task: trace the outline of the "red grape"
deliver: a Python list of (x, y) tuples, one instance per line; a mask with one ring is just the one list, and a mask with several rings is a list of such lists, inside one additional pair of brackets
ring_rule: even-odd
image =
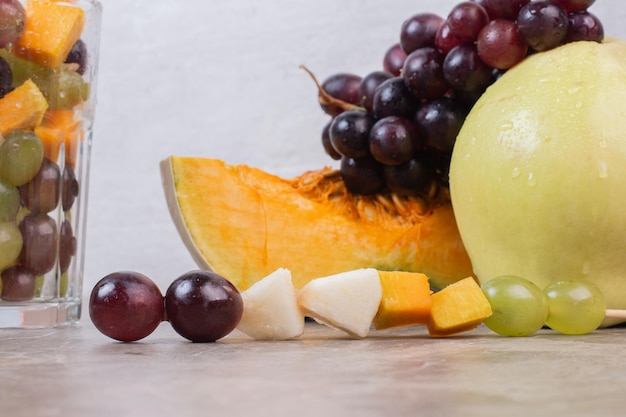
[(452, 99), (444, 97), (428, 101), (419, 109), (415, 116), (415, 122), (420, 133), (429, 147), (440, 151), (451, 152), (453, 148), (456, 138), (466, 116), (465, 111), (459, 103)]
[(604, 38), (604, 29), (602, 24), (596, 16), (589, 12), (585, 11), (574, 13), (570, 13), (568, 17), (569, 19), (569, 26), (567, 35), (565, 41), (566, 43), (578, 41), (589, 41), (602, 42)]
[(414, 125), (407, 119), (397, 116), (388, 116), (388, 117), (378, 120), (371, 129), (369, 139), (369, 145), (371, 153), (375, 159), (385, 165), (398, 165), (406, 162), (412, 157), (420, 143), (418, 137), (418, 133)]
[(19, 265), (14, 265), (2, 271), (1, 277), (2, 283), (2, 290), (0, 296), (1, 299), (5, 301), (26, 301), (32, 299), (35, 293), (35, 275), (28, 269)]
[(46, 213), (51, 211), (57, 207), (60, 198), (61, 178), (60, 170), (57, 164), (46, 158), (44, 158), (37, 174), (27, 183), (19, 187), (22, 200), (25, 206), (33, 213)]
[(167, 317), (175, 331), (192, 342), (214, 342), (230, 333), (238, 324), (243, 313), (243, 298), (235, 286), (225, 278), (213, 272), (197, 270), (185, 273), (172, 282), (165, 294), (165, 306)]
[(30, 269), (37, 275), (43, 274), (49, 271), (54, 267), (57, 255), (58, 239), (56, 221), (46, 214), (29, 214), (20, 222), (19, 227), (23, 240), (23, 246), (19, 258), (21, 264)]
[(403, 22), (400, 35), (400, 43), (405, 53), (409, 54), (418, 49), (425, 47), (433, 47), (437, 31), (445, 19), (433, 13), (420, 13), (409, 18)]
[(522, 61), (525, 57), (528, 50), (528, 46), (524, 41), (518, 31), (516, 23), (508, 20), (500, 19), (490, 21), (479, 33), (477, 41), (477, 47), (480, 58), (488, 65), (500, 69), (507, 69)]
[(89, 304), (89, 311), (92, 322), (99, 331), (105, 335), (114, 339), (125, 342), (137, 341), (151, 334), (163, 319), (164, 315), (164, 299), (157, 285), (148, 277), (140, 273), (129, 271), (120, 271), (107, 275), (96, 284), (91, 293)]
[(391, 46), (387, 51), (384, 56), (383, 63), (383, 67), (384, 71), (388, 72), (395, 76), (400, 76), (402, 68), (407, 55), (402, 48), (402, 47), (399, 43)]
[(71, 64), (77, 64), (78, 68), (76, 70), (77, 74), (83, 75), (86, 70), (88, 63), (87, 64), (88, 53), (86, 45), (80, 38), (73, 46), (65, 59), (65, 63)]
[(574, 12), (583, 11), (589, 8), (593, 4), (595, 3), (595, 0), (551, 0), (556, 4), (562, 7), (565, 11), (570, 12)]
[(369, 113), (373, 112), (373, 100), (376, 90), (380, 84), (389, 79), (394, 77), (391, 73), (384, 71), (374, 71), (364, 77), (359, 88), (359, 95), (361, 98), (361, 104)]
[[(361, 77), (353, 74), (345, 73), (340, 73), (328, 77), (321, 85), (322, 89), (328, 94), (334, 98), (350, 104), (359, 105), (360, 103), (360, 98), (358, 92), (359, 86), (361, 82)], [(331, 116), (335, 116), (341, 113), (344, 110), (334, 105), (321, 105), (322, 109)]]
[(345, 157), (341, 159), (340, 170), (341, 176), (347, 189), (356, 194), (367, 195), (375, 194), (384, 188), (385, 184), (382, 172), (382, 165), (370, 156), (359, 158), (351, 158)]
[(443, 96), (448, 91), (449, 87), (443, 75), (443, 63), (445, 56), (438, 50), (432, 47), (427, 47), (416, 50), (409, 55), (405, 61), (402, 76), (409, 91), (418, 99), (429, 99)]
[(18, 41), (21, 37), (25, 28), (26, 19), (24, 7), (22, 5), (18, 0), (0, 0), (0, 47), (4, 48)]
[(391, 191), (401, 195), (416, 195), (423, 191), (426, 186), (431, 182), (434, 177), (434, 171), (429, 156), (425, 153), (417, 153), (416, 157), (403, 164), (395, 166), (385, 166), (383, 169), (385, 180)]
[(472, 1), (481, 5), (488, 13), (490, 20), (500, 19), (515, 20), (521, 8), (530, 2), (530, 0), (472, 0)]
[(471, 42), (475, 41), (479, 32), (489, 21), (489, 17), (485, 9), (480, 5), (474, 2), (465, 1), (454, 6), (446, 20), (450, 30), (453, 35), (462, 41), (467, 42)]
[(453, 34), (448, 23), (444, 22), (440, 27), (437, 33), (435, 41), (435, 46), (444, 54), (446, 54), (455, 47), (465, 43)]
[(330, 125), (332, 124), (332, 120), (326, 124), (323, 129), (321, 137), (322, 141), (322, 145), (325, 151), (332, 159), (337, 160), (341, 160), (341, 155), (337, 151), (332, 145), (330, 138)]
[(333, 148), (341, 155), (354, 158), (365, 156), (369, 153), (369, 132), (374, 123), (374, 118), (365, 111), (357, 110), (349, 110), (336, 116), (330, 126), (330, 140)]
[(563, 43), (567, 34), (569, 22), (567, 13), (559, 6), (553, 3), (549, 0), (540, 0), (529, 3), (520, 10), (517, 20), (518, 31), (528, 46), (535, 50), (540, 52), (552, 49)]
[(482, 93), (493, 81), (493, 69), (482, 61), (474, 44), (463, 44), (454, 48), (446, 55), (443, 66), (443, 71), (445, 79), (455, 91), (465, 93)]
[(417, 108), (418, 102), (408, 89), (402, 77), (396, 77), (383, 81), (375, 91), (372, 107), (374, 116), (378, 119), (393, 115), (405, 117), (411, 117)]

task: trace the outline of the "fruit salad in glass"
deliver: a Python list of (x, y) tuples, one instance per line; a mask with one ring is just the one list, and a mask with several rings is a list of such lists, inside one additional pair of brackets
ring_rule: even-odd
[(80, 319), (84, 244), (90, 149), (95, 108), (96, 75), (100, 30), (101, 6), (96, 0), (0, 0), (0, 327), (52, 327), (76, 322)]

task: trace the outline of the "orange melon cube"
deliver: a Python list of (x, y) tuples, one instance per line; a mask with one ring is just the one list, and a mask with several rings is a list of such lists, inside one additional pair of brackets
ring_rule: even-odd
[(378, 312), (373, 321), (374, 327), (378, 330), (395, 327), (422, 324), (427, 324), (430, 316), (432, 303), (431, 291), (428, 278), (425, 274), (400, 271), (378, 271), (382, 287), (382, 297)]
[(18, 129), (32, 129), (40, 124), (48, 107), (47, 101), (37, 86), (30, 80), (28, 80), (0, 99), (0, 134), (4, 135), (13, 130)]
[(65, 144), (65, 162), (71, 166), (75, 166), (80, 142), (83, 137), (83, 132), (81, 122), (75, 119), (75, 113), (71, 110), (50, 110), (45, 113), (42, 123), (35, 128), (35, 132), (42, 142), (44, 150), (44, 154), (46, 158), (52, 161), (57, 161), (59, 156), (61, 145)]
[(428, 324), (428, 328), (430, 336), (446, 336), (470, 330), (476, 327), (492, 314), (492, 309), (488, 301), (478, 283), (472, 277), (468, 277), (448, 286), (432, 295), (432, 302), (431, 315)]
[(67, 3), (63, 3), (46, 0), (29, 0), (25, 6), (26, 18), (26, 23), (23, 35), (16, 44), (13, 53), (18, 56), (30, 61), (49, 68), (58, 68), (64, 61), (72, 47), (82, 34), (85, 22), (84, 11), (80, 8)]

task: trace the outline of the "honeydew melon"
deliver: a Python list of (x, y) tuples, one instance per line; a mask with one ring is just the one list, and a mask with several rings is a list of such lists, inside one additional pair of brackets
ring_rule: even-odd
[(466, 119), (455, 144), (450, 169), (450, 190), (455, 215), (462, 238), (470, 256), (478, 281), (484, 282), (501, 275), (516, 275), (526, 278), (542, 288), (557, 280), (589, 280), (601, 289), (610, 309), (626, 309), (626, 150), (626, 41), (608, 38), (604, 43), (577, 42), (531, 56), (507, 72), (482, 95)]

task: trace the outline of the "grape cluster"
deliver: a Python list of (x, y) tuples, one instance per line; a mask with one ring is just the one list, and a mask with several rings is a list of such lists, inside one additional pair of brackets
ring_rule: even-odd
[(545, 51), (566, 43), (581, 40), (601, 42), (604, 36), (602, 24), (588, 9), (595, 0), (471, 0), (455, 5), (446, 18), (430, 13), (419, 13), (405, 20), (401, 26), (399, 42), (390, 47), (383, 57), (383, 68), (372, 72), (363, 77), (354, 74), (340, 73), (330, 76), (319, 85), (321, 107), (332, 118), (322, 130), (322, 144), (328, 156), (340, 162), (340, 171), (347, 188), (354, 193), (367, 195), (387, 190), (402, 195), (413, 195), (422, 193), (434, 184), (447, 186), (450, 157), (458, 133), (470, 109), (483, 92), (505, 72), (531, 54)]
[(157, 285), (145, 275), (131, 271), (114, 272), (101, 279), (92, 290), (89, 303), (89, 314), (96, 328), (105, 335), (117, 340), (125, 342), (137, 341), (151, 334), (163, 320), (169, 321), (175, 331), (185, 338), (193, 342), (213, 342), (225, 336), (235, 329), (243, 314), (243, 298), (234, 285), (223, 277), (213, 272), (198, 270), (185, 273), (172, 282), (163, 296)]
[(564, 334), (576, 335), (589, 333), (599, 327), (605, 317), (606, 307), (606, 301), (602, 292), (592, 283), (585, 281), (555, 281), (542, 290), (532, 282), (517, 276), (507, 275), (491, 279), (482, 285), (482, 290), (492, 306), (493, 315), (485, 320), (486, 326), (496, 333), (507, 336), (527, 336), (537, 331), (545, 325), (558, 332)]
[[(10, 302), (28, 301), (37, 295), (37, 287), (43, 282), (39, 278), (52, 271), (61, 276), (69, 270), (71, 262), (77, 252), (77, 242), (72, 225), (76, 220), (74, 213), (80, 188), (74, 164), (67, 159), (53, 160), (47, 157), (45, 146), (40, 137), (32, 130), (17, 129), (4, 133), (0, 139), (0, 279), (1, 284), (0, 299)], [(47, 100), (50, 111), (68, 111), (88, 98), (88, 84), (82, 77), (88, 64), (86, 45), (79, 39), (66, 58), (66, 65), (58, 69), (46, 68), (10, 54), (13, 46), (23, 34), (27, 16), (20, 0), (0, 0), (0, 99), (30, 78), (35, 83)], [(59, 284), (59, 292), (64, 292), (63, 284)]]

